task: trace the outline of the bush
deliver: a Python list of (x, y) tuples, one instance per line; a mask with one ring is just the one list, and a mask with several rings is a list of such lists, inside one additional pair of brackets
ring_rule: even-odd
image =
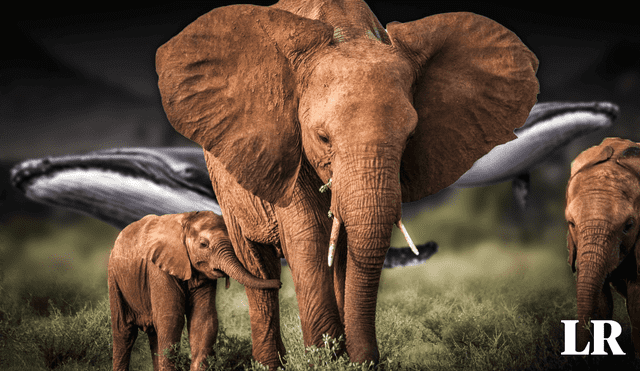
[[(216, 343), (214, 347), (215, 355), (207, 358), (208, 366), (205, 371), (244, 370), (247, 365), (251, 364), (251, 342), (249, 337), (242, 338), (227, 335), (225, 331), (220, 328), (218, 332)], [(173, 361), (177, 371), (189, 371), (191, 364), (190, 348), (188, 340), (188, 334), (185, 327), (182, 334), (181, 341), (170, 349), (164, 349), (163, 354)]]
[(42, 366), (47, 369), (54, 369), (71, 362), (87, 367), (108, 369), (111, 364), (111, 332), (108, 300), (105, 299), (93, 308), (86, 306), (74, 315), (65, 316), (52, 302), (49, 308), (50, 316), (25, 321), (14, 331), (15, 348), (22, 364), (34, 364), (34, 355), (38, 355)]

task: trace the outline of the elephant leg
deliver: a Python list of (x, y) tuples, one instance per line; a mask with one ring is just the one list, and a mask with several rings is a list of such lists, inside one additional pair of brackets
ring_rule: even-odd
[(214, 355), (214, 347), (216, 340), (218, 328), (218, 321), (215, 303), (217, 281), (203, 280), (195, 287), (190, 287), (189, 306), (187, 313), (187, 322), (192, 359), (191, 366), (191, 370), (196, 370), (205, 369), (209, 366), (206, 362), (206, 357)]
[(252, 336), (252, 354), (255, 360), (272, 369), (276, 369), (282, 365), (281, 359), (286, 353), (281, 337), (279, 310), (279, 299), (277, 290), (265, 290), (245, 288), (249, 304), (249, 312)]
[[(245, 291), (248, 299), (252, 338), (252, 355), (255, 360), (273, 369), (282, 365), (280, 358), (285, 356), (286, 352), (281, 336), (280, 325), (279, 290), (264, 290), (245, 287)], [(280, 278), (281, 270), (280, 260), (272, 246), (256, 243), (245, 238), (233, 213), (224, 213), (225, 223), (237, 256), (244, 267), (252, 274), (259, 278), (268, 279)]]
[[(294, 283), (305, 347), (312, 345), (323, 346), (322, 335), (327, 334), (335, 338), (344, 333), (342, 318), (338, 307), (337, 296), (342, 298), (342, 307), (344, 307), (344, 274), (336, 273), (338, 277), (342, 276), (342, 282), (333, 283), (333, 272), (328, 266), (327, 262), (328, 244), (313, 243), (309, 241), (300, 241), (290, 237), (283, 246), (285, 256), (290, 267)], [(343, 293), (337, 293), (335, 286)], [(285, 236), (291, 231), (284, 231)]]
[[(300, 180), (295, 188), (291, 204), (284, 208), (276, 208), (280, 229), (280, 237), (285, 257), (290, 267), (294, 282), (305, 346), (323, 346), (322, 335), (327, 334), (335, 338), (345, 333), (338, 302), (344, 307), (344, 281), (346, 269), (346, 244), (339, 244), (334, 267), (328, 267), (328, 252), (331, 221), (327, 216), (330, 206), (329, 196), (318, 192), (318, 186), (307, 185)], [(299, 178), (306, 179), (305, 174), (308, 171), (304, 165)], [(317, 178), (318, 185), (323, 183)], [(338, 281), (334, 283), (334, 274)]]
[(153, 367), (153, 370), (156, 371), (160, 370), (159, 357), (156, 355), (159, 354), (158, 346), (158, 342), (157, 335), (154, 328), (149, 328), (146, 332), (148, 339), (151, 355)]
[(137, 326), (129, 326), (121, 329), (117, 332), (113, 332), (113, 371), (122, 370), (128, 370), (131, 356), (132, 349), (138, 334), (138, 330)]
[(626, 301), (627, 309), (630, 320), (632, 327), (631, 335), (635, 350), (636, 356), (640, 356), (640, 283), (636, 282), (629, 282), (627, 286), (627, 294)]
[(174, 369), (174, 363), (170, 358), (176, 353), (172, 351), (172, 347), (180, 341), (185, 322), (185, 318), (188, 288), (186, 283), (171, 276), (162, 271), (155, 265), (149, 264), (148, 268), (149, 272), (150, 298), (152, 310), (152, 318), (157, 338), (156, 350), (152, 356), (157, 359), (159, 369)]
[[(268, 279), (280, 278), (281, 264), (275, 248), (271, 244), (277, 243), (278, 228), (272, 205), (261, 200), (244, 189), (229, 175), (222, 164), (209, 152), (205, 150), (204, 154), (214, 191), (218, 198), (229, 236), (238, 259), (249, 272), (259, 278)], [(278, 290), (264, 290), (245, 288), (249, 304), (252, 338), (252, 353), (255, 360), (274, 369), (281, 365), (280, 357), (285, 355), (285, 348), (281, 338), (280, 325), (279, 295)]]
[(171, 370), (175, 369), (174, 361), (172, 359), (175, 355), (177, 349), (173, 347), (180, 342), (181, 337), (185, 322), (184, 314), (170, 313), (164, 313), (160, 312), (159, 316), (165, 317), (161, 320), (162, 324), (156, 327), (157, 342), (156, 349), (156, 357), (160, 370), (168, 369)]
[(113, 353), (113, 370), (128, 370), (129, 366), (132, 349), (138, 334), (138, 327), (131, 323), (127, 323), (125, 315), (126, 305), (123, 301), (121, 293), (117, 284), (110, 273), (108, 281), (110, 306), (112, 323)]

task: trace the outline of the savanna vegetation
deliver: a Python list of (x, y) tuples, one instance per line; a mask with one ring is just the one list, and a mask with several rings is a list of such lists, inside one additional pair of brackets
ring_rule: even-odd
[[(526, 214), (520, 213), (512, 202), (509, 183), (496, 186), (462, 191), (425, 213), (404, 221), (417, 242), (436, 240), (441, 248), (429, 261), (417, 266), (384, 270), (379, 291), (377, 325), (382, 370), (543, 370), (600, 369), (604, 367), (636, 368), (640, 365), (633, 357), (629, 324), (623, 300), (615, 294), (615, 319), (623, 325), (623, 333), (618, 339), (628, 356), (572, 357), (560, 355), (564, 348), (563, 319), (574, 319), (576, 311), (574, 278), (566, 262), (567, 258), (562, 198), (545, 199), (544, 186), (534, 193)], [(0, 228), (0, 370), (111, 370), (111, 340), (106, 274), (108, 254), (118, 231), (98, 221), (83, 218), (70, 222), (14, 219)], [(220, 324), (216, 358), (210, 369), (222, 370), (237, 369), (259, 370), (262, 366), (252, 363), (248, 307), (242, 286), (234, 282), (227, 291), (220, 282), (217, 303)], [(366, 370), (369, 365), (350, 365), (333, 339), (327, 339), (325, 348), (304, 349), (293, 285), (288, 268), (284, 267), (281, 294), (282, 333), (287, 351), (286, 370), (306, 370), (310, 367), (333, 370)], [(140, 332), (133, 356), (131, 370), (152, 370), (146, 335)], [(184, 336), (176, 361), (180, 368), (189, 369), (188, 344)], [(392, 245), (403, 246), (402, 236), (393, 237)], [(561, 187), (552, 194), (562, 194)]]

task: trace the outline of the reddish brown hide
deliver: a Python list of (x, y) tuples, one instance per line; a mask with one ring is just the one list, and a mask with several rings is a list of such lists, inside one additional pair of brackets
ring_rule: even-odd
[(205, 366), (206, 357), (212, 355), (217, 333), (218, 323), (215, 305), (216, 279), (228, 275), (244, 285), (258, 289), (278, 289), (281, 285), (278, 279), (264, 280), (255, 277), (245, 270), (233, 252), (222, 217), (210, 211), (158, 216), (149, 215), (123, 229), (116, 241), (109, 260), (108, 277), (113, 339), (113, 370), (128, 370), (131, 351), (140, 328), (149, 334), (154, 370), (175, 369), (172, 362), (162, 353), (180, 341), (186, 314), (192, 357), (191, 370), (197, 370), (201, 364)]
[(585, 150), (572, 163), (571, 175), (567, 187), (565, 216), (568, 223), (567, 246), (569, 253), (569, 263), (576, 274), (577, 293), (578, 339), (576, 349), (583, 350), (592, 335), (586, 327), (590, 319), (611, 319), (613, 312), (612, 286), (626, 299), (628, 312), (632, 325), (632, 336), (636, 352), (640, 351), (640, 286), (638, 280), (638, 220), (640, 208), (640, 144), (618, 138), (607, 138), (599, 145)]
[[(538, 95), (537, 59), (513, 33), (485, 17), (469, 13), (438, 14), (412, 22), (389, 24), (386, 31), (362, 0), (306, 1), (283, 0), (270, 7), (239, 5), (217, 8), (202, 16), (157, 50), (156, 63), (163, 105), (173, 128), (203, 147), (210, 175), (236, 254), (249, 271), (263, 278), (279, 278), (278, 256), (287, 257), (293, 275), (305, 345), (322, 345), (322, 335), (346, 335), (346, 349), (353, 362), (378, 361), (379, 355), (375, 332), (375, 311), (380, 274), (393, 227), (400, 219), (401, 202), (417, 200), (454, 183), (475, 161), (497, 145), (515, 138), (513, 130), (523, 124)], [(254, 358), (275, 369), (285, 352), (280, 333), (277, 292), (248, 289)], [(331, 210), (341, 223), (333, 267), (327, 265), (331, 223), (326, 213)], [(332, 177), (331, 192), (321, 193), (317, 190)]]

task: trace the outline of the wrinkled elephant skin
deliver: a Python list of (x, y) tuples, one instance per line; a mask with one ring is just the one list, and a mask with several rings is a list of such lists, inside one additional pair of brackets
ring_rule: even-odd
[(612, 286), (626, 299), (628, 312), (632, 326), (632, 337), (637, 354), (640, 354), (640, 284), (638, 280), (638, 246), (640, 207), (640, 144), (617, 138), (607, 138), (599, 145), (585, 150), (572, 162), (571, 175), (567, 187), (565, 216), (568, 223), (567, 246), (569, 253), (569, 263), (576, 274), (578, 328), (576, 349), (583, 350), (592, 335), (586, 327), (590, 319), (611, 319), (613, 312)]
[[(322, 345), (322, 335), (346, 335), (346, 349), (352, 362), (379, 361), (379, 354), (375, 331), (375, 312), (380, 275), (394, 224), (400, 225), (401, 203), (418, 200), (452, 184), (480, 158), (496, 146), (515, 138), (513, 130), (523, 125), (537, 98), (537, 59), (511, 31), (484, 17), (469, 13), (438, 14), (408, 23), (390, 23), (385, 30), (363, 0), (303, 1), (283, 0), (272, 6), (233, 5), (215, 9), (202, 16), (157, 50), (156, 65), (163, 106), (174, 129), (203, 147), (210, 176), (237, 256), (249, 271), (262, 278), (278, 278), (280, 273), (279, 257), (284, 256), (291, 266), (305, 345)], [(248, 289), (254, 359), (275, 369), (285, 352), (280, 333), (277, 291)], [(327, 257), (332, 224), (328, 211), (337, 219), (335, 261), (329, 268)], [(332, 179), (330, 191), (321, 193), (317, 189)]]
[(278, 279), (262, 280), (247, 272), (234, 254), (222, 217), (210, 211), (158, 216), (148, 215), (124, 228), (117, 238), (109, 259), (108, 278), (113, 340), (113, 370), (128, 370), (131, 351), (140, 327), (148, 334), (152, 354), (154, 370), (175, 369), (171, 360), (164, 356), (164, 351), (180, 341), (186, 313), (192, 358), (191, 370), (197, 370), (212, 353), (217, 334), (218, 323), (215, 305), (216, 278), (230, 276), (244, 285), (261, 289), (278, 289), (281, 285)]

